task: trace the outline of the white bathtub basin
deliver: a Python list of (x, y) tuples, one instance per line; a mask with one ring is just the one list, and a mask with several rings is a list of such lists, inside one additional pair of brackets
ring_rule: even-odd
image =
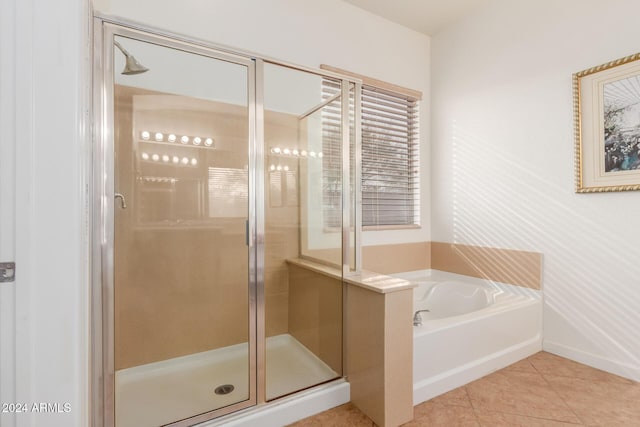
[(414, 292), (414, 311), (421, 310), (430, 310), (421, 314), (423, 321), (456, 316), (480, 310), (487, 307), (493, 303), (496, 290), (490, 287), (481, 284), (457, 281), (445, 281), (437, 282), (430, 286), (418, 286)]
[(392, 275), (419, 284), (414, 290), (414, 311), (428, 309), (428, 313), (421, 313), (422, 325), (414, 327), (413, 369), (414, 385), (414, 405), (461, 386), (537, 352), (542, 349), (542, 300), (540, 292), (526, 288), (433, 270), (422, 270)]

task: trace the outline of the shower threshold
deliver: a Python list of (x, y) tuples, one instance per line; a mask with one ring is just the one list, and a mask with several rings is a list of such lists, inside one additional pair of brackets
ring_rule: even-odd
[[(116, 397), (116, 427), (155, 427), (230, 405), (249, 398), (248, 349), (247, 342), (222, 348), (116, 371), (115, 379)], [(338, 377), (337, 373), (288, 333), (266, 338), (266, 391), (268, 400), (316, 385)]]

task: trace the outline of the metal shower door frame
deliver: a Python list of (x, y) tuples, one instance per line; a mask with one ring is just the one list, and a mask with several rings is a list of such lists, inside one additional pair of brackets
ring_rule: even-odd
[(264, 263), (258, 260), (260, 252), (258, 244), (256, 189), (260, 187), (257, 160), (258, 151), (256, 85), (256, 60), (203, 46), (96, 18), (94, 22), (94, 51), (99, 54), (94, 54), (94, 113), (93, 188), (94, 194), (92, 235), (92, 351), (93, 357), (91, 393), (92, 421), (95, 426), (115, 427), (114, 300), (114, 200), (115, 196), (114, 85), (113, 41), (115, 36), (128, 38), (247, 67), (248, 110), (248, 178), (249, 266), (248, 277), (249, 311), (249, 399), (169, 424), (175, 427), (189, 426), (257, 405), (258, 401), (258, 388), (256, 382), (258, 343), (256, 326), (258, 275), (258, 270)]

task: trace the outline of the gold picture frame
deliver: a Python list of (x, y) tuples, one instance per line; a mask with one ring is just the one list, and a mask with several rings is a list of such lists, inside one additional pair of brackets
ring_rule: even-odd
[(585, 193), (640, 190), (640, 52), (573, 74), (573, 91), (574, 101), (576, 192)]

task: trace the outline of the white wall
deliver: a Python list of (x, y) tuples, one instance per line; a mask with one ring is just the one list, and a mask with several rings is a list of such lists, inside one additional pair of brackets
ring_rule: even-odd
[[(13, 335), (2, 329), (1, 345), (4, 353), (9, 346), (13, 355), (14, 371), (10, 378), (2, 376), (2, 388), (11, 401), (25, 405), (26, 413), (1, 415), (1, 427), (72, 426), (87, 426), (87, 365), (88, 361), (87, 282), (86, 213), (84, 202), (84, 155), (89, 143), (84, 137), (88, 122), (88, 1), (52, 2), (33, 0), (2, 0), (3, 25), (0, 70), (2, 78), (2, 151), (10, 156), (15, 168), (3, 170), (4, 185), (12, 186), (11, 196), (0, 199), (2, 230), (12, 229), (11, 239), (4, 238), (5, 254), (14, 255), (17, 267), (15, 284), (2, 284), (2, 310), (11, 310), (15, 329)], [(41, 402), (52, 406), (41, 407)]]
[[(0, 0), (0, 73), (3, 77), (0, 81), (0, 147), (0, 262), (9, 262), (15, 260), (15, 135), (16, 129), (14, 115), (16, 94), (15, 87), (15, 69), (13, 65), (15, 58), (15, 2), (6, 0)], [(15, 402), (15, 345), (16, 341), (15, 328), (15, 285), (11, 283), (0, 283), (0, 402)], [(0, 413), (0, 427), (15, 422), (15, 414)]]
[(640, 198), (637, 192), (598, 194), (575, 194), (574, 189), (574, 159), (572, 93), (572, 73), (638, 52), (640, 3), (635, 0), (545, 0), (527, 1), (497, 0), (492, 6), (432, 38), (432, 122), (432, 240), (537, 251), (544, 254), (544, 348), (635, 379), (640, 379), (640, 233)]
[[(95, 8), (105, 14), (122, 17), (158, 28), (251, 52), (296, 64), (316, 68), (321, 64), (327, 64), (410, 88), (423, 91), (425, 101), (422, 106), (422, 127), (428, 130), (429, 110), (429, 61), (430, 39), (426, 36), (364, 11), (340, 0), (191, 0), (178, 2), (163, 0), (94, 0)], [(419, 230), (365, 232), (363, 238), (365, 245), (374, 244), (424, 241), (430, 239), (429, 214), (429, 174), (424, 172), (421, 217), (423, 227)], [(428, 131), (422, 134), (422, 164), (428, 163)]]

